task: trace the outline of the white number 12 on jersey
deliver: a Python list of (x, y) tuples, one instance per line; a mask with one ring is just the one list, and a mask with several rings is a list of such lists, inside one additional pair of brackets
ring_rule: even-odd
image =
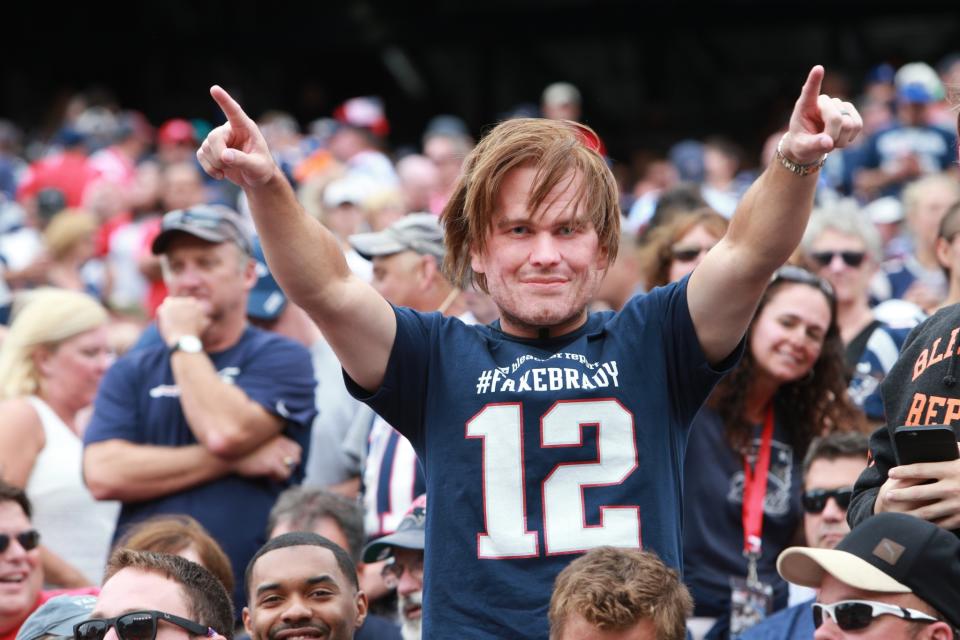
[[(578, 447), (583, 446), (582, 435), (584, 426), (597, 426), (597, 461), (558, 463), (542, 482), (544, 543), (546, 555), (573, 553), (604, 545), (637, 548), (641, 547), (639, 507), (633, 506), (601, 506), (600, 525), (587, 525), (584, 510), (583, 490), (590, 487), (615, 485), (624, 481), (637, 467), (637, 453), (633, 415), (614, 399), (582, 401), (558, 401), (541, 418), (541, 448)], [(534, 557), (539, 555), (538, 533), (527, 529), (525, 497), (525, 478), (522, 405), (518, 403), (488, 405), (466, 424), (466, 437), (483, 439), (483, 498), (485, 531), (478, 535), (478, 557), (492, 559)]]

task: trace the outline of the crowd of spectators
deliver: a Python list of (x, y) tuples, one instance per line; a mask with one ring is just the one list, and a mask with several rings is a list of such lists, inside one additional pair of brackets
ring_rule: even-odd
[[(76, 97), (57, 134), (46, 140), (25, 137), (14, 123), (0, 122), (0, 322), (0, 480), (25, 490), (26, 503), (11, 489), (0, 496), (21, 506), (6, 540), (30, 555), (22, 601), (0, 593), (0, 636), (12, 638), (28, 614), (54, 595), (37, 585), (84, 594), (91, 587), (145, 570), (135, 554), (106, 562), (112, 543), (138, 551), (180, 555), (210, 570), (234, 599), (236, 623), (256, 638), (271, 624), (264, 606), (239, 579), (280, 582), (270, 561), (306, 545), (319, 557), (326, 542), (290, 532), (312, 531), (340, 545), (353, 608), (341, 627), (358, 638), (419, 638), (423, 568), (424, 472), (411, 445), (384, 419), (348, 394), (337, 359), (318, 328), (273, 280), (250, 220), (249, 205), (239, 188), (203, 173), (195, 154), (212, 123), (176, 118), (154, 127), (139, 112)], [(776, 557), (793, 543), (831, 549), (847, 531), (837, 523), (825, 542), (822, 521), (842, 522), (854, 478), (817, 484), (837, 457), (856, 468), (866, 467), (865, 436), (837, 440), (887, 423), (880, 389), (911, 329), (938, 310), (960, 301), (960, 178), (957, 166), (957, 117), (947, 90), (960, 87), (960, 54), (933, 67), (921, 62), (874, 68), (852, 100), (865, 118), (857, 143), (829, 156), (819, 176), (814, 212), (799, 250), (771, 281), (749, 328), (742, 361), (720, 383), (693, 422), (684, 471), (683, 581), (644, 555), (590, 559), (605, 571), (627, 561), (662, 576), (678, 591), (669, 618), (655, 621), (672, 638), (685, 616), (695, 637), (731, 638), (731, 576), (752, 576), (769, 585), (772, 611), (798, 603), (808, 616), (810, 593), (788, 585)], [(264, 113), (256, 121), (304, 210), (333, 232), (351, 270), (393, 304), (482, 324), (496, 321), (497, 309), (482, 291), (445, 279), (442, 213), (475, 140), (459, 117), (440, 114), (427, 125), (420, 148), (398, 156), (389, 146), (388, 106), (375, 97), (356, 97), (305, 129), (282, 110)], [(718, 136), (681, 142), (638, 167), (632, 184), (619, 184), (623, 218), (618, 260), (609, 270), (591, 308), (619, 310), (631, 297), (686, 277), (724, 235), (739, 200), (758, 174), (737, 143)], [(603, 614), (570, 614), (573, 606), (593, 607), (576, 582), (597, 577), (574, 562), (549, 613), (557, 635), (588, 623), (602, 626)], [(767, 459), (761, 534), (745, 548), (744, 531), (752, 464)], [(580, 94), (574, 86), (559, 82), (543, 91), (543, 117), (580, 120)], [(757, 169), (772, 162), (781, 131), (772, 132)], [(29, 525), (39, 531), (39, 541), (19, 536)], [(191, 358), (203, 351), (211, 355), (203, 366)]]

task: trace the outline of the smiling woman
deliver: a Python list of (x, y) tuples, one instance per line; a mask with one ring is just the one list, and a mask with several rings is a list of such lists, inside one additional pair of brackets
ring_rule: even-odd
[[(787, 604), (787, 585), (777, 575), (775, 564), (778, 553), (792, 542), (801, 524), (801, 460), (812, 438), (826, 431), (859, 429), (863, 417), (848, 403), (843, 372), (842, 346), (835, 318), (836, 304), (831, 286), (805, 270), (785, 266), (778, 271), (764, 295), (746, 336), (747, 349), (740, 364), (722, 381), (693, 423), (685, 464), (684, 545), (685, 580), (696, 602), (695, 615), (716, 624), (709, 638), (726, 638), (731, 614), (731, 578), (745, 579), (753, 567), (760, 581), (771, 586), (772, 606), (778, 609)], [(756, 554), (752, 568), (746, 554)]]
[(0, 352), (0, 412), (5, 418), (0, 434), (0, 463), (4, 481), (24, 488), (34, 507), (33, 522), (44, 535), (43, 556), (47, 583), (62, 586), (99, 584), (107, 557), (119, 504), (95, 501), (85, 486), (81, 473), (82, 446), (77, 415), (92, 403), (100, 381), (112, 359), (106, 335), (107, 312), (92, 298), (79, 292), (55, 289), (33, 291), (14, 319)]

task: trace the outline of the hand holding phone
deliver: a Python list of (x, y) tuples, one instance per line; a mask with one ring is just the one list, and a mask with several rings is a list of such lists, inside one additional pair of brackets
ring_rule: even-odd
[(951, 425), (928, 425), (926, 426), (898, 426), (894, 432), (894, 441), (897, 457), (901, 466), (923, 462), (943, 462), (957, 459), (960, 455), (956, 433)]

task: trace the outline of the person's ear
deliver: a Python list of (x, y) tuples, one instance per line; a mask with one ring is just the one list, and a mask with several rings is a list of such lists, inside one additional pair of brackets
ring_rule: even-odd
[(935, 251), (937, 259), (941, 267), (949, 269), (951, 268), (951, 243), (944, 238), (940, 237), (936, 240)]
[(358, 590), (356, 597), (355, 603), (357, 610), (357, 616), (355, 620), (355, 628), (360, 628), (363, 624), (368, 612), (369, 603), (367, 595), (362, 590)]
[(31, 357), (35, 369), (43, 376), (49, 376), (52, 372), (52, 368), (50, 364), (50, 360), (53, 353), (49, 347), (45, 346), (40, 346), (32, 352)]
[(938, 622), (927, 625), (922, 629), (922, 635), (914, 636), (918, 638), (923, 638), (927, 640), (960, 640), (955, 637), (948, 623), (939, 620)]
[(431, 286), (439, 271), (439, 268), (436, 257), (431, 255), (422, 255), (419, 260), (418, 269), (421, 276), (422, 288), (426, 289)]
[(244, 628), (248, 636), (252, 639), (254, 638), (254, 635), (251, 622), (251, 618), (249, 606), (245, 606), (242, 611), (242, 620)]

